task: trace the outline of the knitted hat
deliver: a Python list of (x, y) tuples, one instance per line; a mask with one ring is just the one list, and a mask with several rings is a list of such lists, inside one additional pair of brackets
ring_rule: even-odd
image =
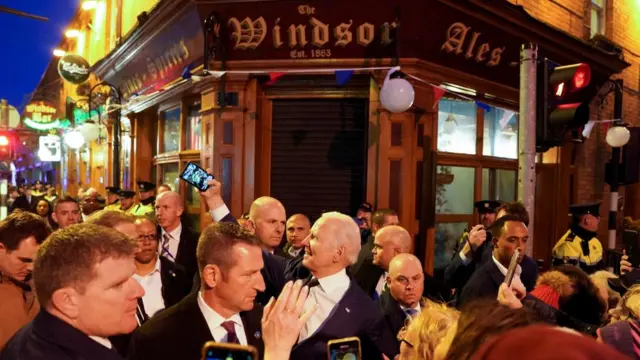
[(545, 303), (557, 309), (559, 309), (560, 298), (567, 296), (571, 290), (571, 281), (569, 277), (561, 272), (552, 270), (545, 273), (540, 276), (534, 289), (530, 294)]
[(540, 285), (533, 289), (530, 294), (545, 303), (555, 308), (555, 309), (559, 309), (559, 305), (560, 293), (556, 289), (549, 285)]
[(640, 336), (638, 322), (634, 321), (619, 321), (601, 328), (597, 331), (604, 343), (614, 348), (620, 352), (632, 358), (637, 358), (640, 354), (640, 349), (635, 344), (634, 338), (639, 340)]

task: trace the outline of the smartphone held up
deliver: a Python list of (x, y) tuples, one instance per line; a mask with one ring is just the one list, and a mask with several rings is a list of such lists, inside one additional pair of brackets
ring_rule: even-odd
[(186, 182), (195, 187), (200, 191), (205, 191), (209, 188), (208, 181), (214, 179), (214, 176), (208, 173), (203, 169), (195, 163), (190, 162), (186, 164), (186, 165), (183, 171), (180, 175), (180, 179)]

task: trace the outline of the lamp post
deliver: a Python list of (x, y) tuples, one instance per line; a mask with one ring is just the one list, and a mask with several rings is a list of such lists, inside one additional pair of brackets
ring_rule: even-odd
[[(113, 152), (114, 156), (113, 163), (113, 175), (112, 186), (116, 187), (120, 187), (120, 170), (121, 166), (120, 161), (121, 133), (121, 125), (120, 120), (121, 110), (121, 106), (117, 106), (114, 112), (113, 121)], [(102, 81), (92, 87), (89, 93), (89, 114), (91, 114), (92, 106), (92, 96), (94, 89), (100, 86), (108, 86), (115, 95), (116, 99), (118, 105), (122, 105), (122, 97), (118, 88), (112, 84), (105, 81)], [(100, 115), (99, 109), (97, 109), (100, 123)]]

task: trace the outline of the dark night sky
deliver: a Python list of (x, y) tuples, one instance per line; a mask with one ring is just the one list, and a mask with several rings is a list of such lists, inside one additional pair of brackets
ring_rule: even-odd
[(0, 0), (0, 5), (36, 15), (48, 17), (50, 21), (44, 22), (37, 20), (0, 12), (0, 97), (8, 100), (9, 104), (19, 108), (25, 105), (25, 95), (34, 90), (53, 56), (52, 51), (59, 44), (68, 23), (79, 6), (81, 0)]

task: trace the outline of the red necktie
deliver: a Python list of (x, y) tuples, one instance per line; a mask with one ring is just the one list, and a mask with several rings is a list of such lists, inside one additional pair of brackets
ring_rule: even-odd
[(233, 321), (226, 321), (221, 324), (221, 325), (227, 332), (227, 343), (239, 344), (239, 341), (237, 337), (235, 329), (235, 325)]

